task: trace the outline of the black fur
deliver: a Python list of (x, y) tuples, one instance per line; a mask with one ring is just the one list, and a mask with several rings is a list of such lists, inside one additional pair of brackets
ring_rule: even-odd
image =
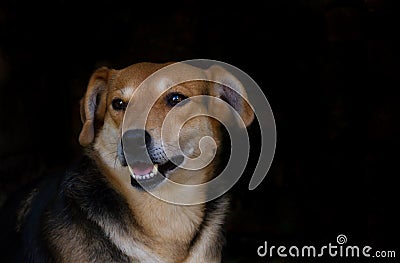
[[(63, 228), (71, 226), (79, 227), (81, 237), (87, 245), (84, 249), (93, 257), (93, 262), (129, 262), (128, 258), (115, 246), (103, 232), (95, 220), (101, 218), (111, 224), (115, 224), (121, 229), (126, 229), (127, 225), (136, 223), (130, 215), (128, 206), (123, 198), (114, 190), (108, 184), (105, 177), (98, 171), (93, 161), (86, 156), (75, 168), (61, 175), (51, 176), (39, 183), (35, 188), (37, 192), (30, 205), (29, 212), (19, 223), (16, 215), (8, 213), (10, 224), (14, 223), (6, 234), (16, 242), (12, 249), (0, 255), (0, 262), (57, 262), (58, 253), (50, 244), (49, 239), (51, 235), (56, 235)], [(7, 244), (8, 238), (2, 234), (2, 251)], [(18, 222), (20, 226), (19, 231), (16, 230)]]

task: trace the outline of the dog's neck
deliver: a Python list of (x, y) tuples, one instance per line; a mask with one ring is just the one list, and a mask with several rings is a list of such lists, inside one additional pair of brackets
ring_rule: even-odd
[(152, 249), (164, 259), (171, 257), (171, 261), (176, 262), (180, 262), (184, 258), (177, 258), (177, 255), (184, 255), (188, 253), (189, 247), (191, 242), (199, 229), (204, 217), (204, 205), (185, 206), (170, 204), (158, 199), (147, 193), (142, 193), (137, 196), (133, 195), (128, 202), (140, 226), (144, 228), (144, 232), (156, 245)]
[[(102, 172), (111, 175), (107, 177), (112, 187), (123, 196), (126, 201), (135, 220), (134, 225), (129, 233), (123, 233), (114, 229), (105, 229), (116, 245), (129, 256), (134, 257), (138, 256), (138, 250), (142, 253), (146, 253), (146, 258), (152, 253), (157, 252), (154, 256), (154, 262), (161, 258), (160, 262), (179, 262), (183, 261), (185, 257), (189, 256), (189, 248), (204, 219), (204, 204), (186, 206), (171, 204), (157, 198), (145, 191), (133, 188), (127, 180), (123, 181), (119, 180), (122, 176), (129, 178), (129, 175), (117, 173), (115, 169), (112, 169), (104, 165), (104, 162), (100, 161), (97, 155), (97, 163)], [(146, 240), (149, 245), (145, 246), (134, 241), (138, 238), (142, 240)], [(136, 230), (141, 228), (141, 231)]]

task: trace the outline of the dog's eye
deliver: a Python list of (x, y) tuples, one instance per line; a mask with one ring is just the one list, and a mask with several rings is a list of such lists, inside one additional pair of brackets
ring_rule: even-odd
[[(167, 96), (167, 101), (168, 105), (172, 107), (179, 103), (183, 101), (188, 102), (188, 100), (186, 100), (188, 97), (182, 94), (178, 93), (172, 93)], [(182, 103), (181, 105), (183, 105)]]
[(125, 110), (127, 106), (127, 105), (128, 104), (121, 99), (117, 98), (112, 101), (112, 106), (114, 110), (119, 111)]

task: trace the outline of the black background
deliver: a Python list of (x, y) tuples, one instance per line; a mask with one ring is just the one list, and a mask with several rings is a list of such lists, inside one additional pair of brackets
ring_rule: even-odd
[[(232, 190), (233, 198), (232, 211), (227, 224), (227, 245), (224, 256), (226, 262), (253, 262), (257, 260), (256, 249), (265, 241), (277, 245), (299, 244), (303, 245), (336, 243), (336, 235), (345, 234), (350, 245), (370, 245), (375, 249), (392, 250), (397, 248), (396, 244), (398, 217), (394, 215), (398, 207), (396, 200), (398, 170), (399, 124), (399, 97), (396, 92), (399, 86), (399, 43), (396, 38), (399, 31), (395, 26), (395, 19), (399, 11), (394, 0), (337, 1), (331, 0), (249, 1), (213, 2), (188, 0), (183, 2), (95, 1), (3, 1), (0, 7), (0, 205), (20, 187), (45, 172), (64, 169), (82, 153), (77, 139), (81, 126), (79, 115), (79, 102), (91, 73), (98, 67), (104, 65), (118, 69), (137, 62), (164, 62), (198, 58), (215, 59), (229, 63), (245, 71), (262, 87), (274, 112), (278, 138), (275, 159), (266, 179), (254, 192), (246, 190), (251, 174), (246, 174)], [(253, 138), (258, 136), (257, 128), (254, 124), (249, 130)], [(250, 164), (254, 166), (258, 152), (253, 150)], [(252, 144), (255, 150), (259, 144), (255, 139)]]

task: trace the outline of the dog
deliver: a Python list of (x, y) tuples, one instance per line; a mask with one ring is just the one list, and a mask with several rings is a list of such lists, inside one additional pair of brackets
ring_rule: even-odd
[[(96, 70), (90, 78), (86, 92), (81, 101), (81, 118), (83, 123), (78, 142), (86, 149), (83, 159), (64, 173), (52, 176), (38, 183), (24, 198), (14, 219), (16, 224), (12, 229), (18, 238), (17, 251), (6, 259), (13, 262), (221, 262), (224, 242), (223, 225), (229, 202), (228, 197), (224, 195), (208, 202), (198, 202), (194, 200), (207, 201), (205, 192), (184, 191), (175, 196), (175, 189), (167, 181), (188, 185), (204, 184), (219, 175), (224, 138), (224, 132), (221, 123), (211, 117), (203, 115), (190, 118), (180, 128), (178, 136), (168, 128), (162, 135), (162, 122), (173, 109), (172, 126), (179, 126), (180, 118), (195, 109), (208, 113), (218, 111), (222, 101), (232, 106), (247, 127), (254, 120), (254, 114), (246, 96), (245, 90), (239, 80), (221, 66), (212, 66), (207, 69), (195, 69), (198, 74), (202, 74), (212, 81), (195, 80), (173, 86), (156, 95), (150, 88), (136, 92), (144, 81), (157, 72), (173, 64), (138, 63), (120, 70), (103, 67)], [(207, 135), (213, 139), (217, 150), (213, 159), (201, 169), (193, 170), (184, 169), (185, 158), (195, 158), (201, 155), (199, 140)], [(124, 118), (130, 105), (145, 105), (150, 98), (154, 99), (143, 127), (129, 129), (123, 132)], [(193, 205), (176, 204), (162, 200), (153, 195), (176, 197)], [(203, 103), (192, 100), (195, 96), (210, 96), (219, 101)], [(173, 142), (181, 147), (167, 148)], [(227, 84), (236, 88), (229, 89)]]

